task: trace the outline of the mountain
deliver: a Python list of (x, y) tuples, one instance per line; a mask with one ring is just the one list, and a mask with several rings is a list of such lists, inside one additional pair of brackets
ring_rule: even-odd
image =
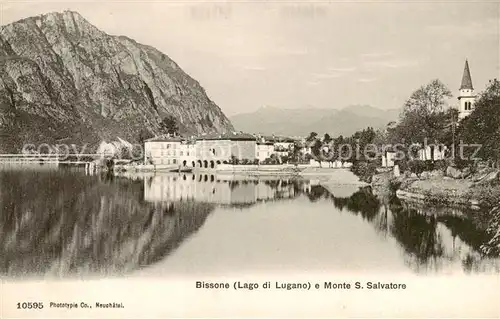
[(302, 127), (320, 120), (322, 117), (331, 115), (335, 111), (323, 109), (310, 108), (298, 109), (283, 109), (275, 107), (266, 106), (257, 110), (256, 112), (243, 114), (238, 114), (230, 117), (231, 122), (237, 130), (253, 133), (259, 133), (268, 135), (272, 134), (281, 135), (297, 135), (293, 132), (302, 132), (303, 131)]
[(229, 118), (236, 129), (242, 131), (258, 133), (269, 135), (271, 134), (293, 136), (305, 136), (314, 131), (320, 134), (328, 133), (333, 136), (341, 135), (346, 136), (352, 135), (355, 132), (370, 126), (376, 129), (383, 128), (391, 121), (397, 120), (399, 113), (399, 109), (382, 110), (368, 105), (352, 105), (340, 110), (313, 108), (297, 109), (284, 109), (273, 107), (263, 107), (252, 113), (240, 114), (235, 115)]
[(160, 134), (160, 121), (167, 115), (173, 116), (178, 122), (181, 133), (192, 134), (205, 133), (221, 133), (235, 130), (230, 122), (217, 105), (209, 99), (203, 88), (166, 55), (150, 46), (144, 45), (126, 37), (108, 35), (91, 24), (76, 12), (66, 11), (61, 13), (52, 13), (28, 18), (0, 27), (0, 152), (18, 150), (23, 143), (91, 143), (96, 144), (100, 141), (121, 138), (131, 142), (139, 142), (141, 134)]

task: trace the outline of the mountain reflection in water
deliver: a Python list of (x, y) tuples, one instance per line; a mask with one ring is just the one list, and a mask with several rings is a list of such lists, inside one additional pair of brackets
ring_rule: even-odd
[[(480, 250), (490, 239), (486, 232), (488, 222), (482, 213), (431, 206), (421, 206), (400, 201), (393, 197), (381, 197), (374, 194), (370, 188), (351, 188), (340, 185), (324, 188), (317, 179), (277, 176), (250, 176), (195, 174), (147, 174), (116, 177), (86, 176), (79, 172), (61, 169), (53, 171), (0, 171), (0, 273), (8, 277), (52, 276), (56, 277), (125, 274), (166, 259), (178, 248), (182, 249), (187, 238), (202, 236), (198, 231), (203, 228), (208, 216), (219, 210), (246, 209), (260, 209), (258, 205), (271, 210), (282, 202), (306, 199), (311, 210), (323, 209), (317, 217), (344, 212), (359, 216), (386, 240), (397, 242), (401, 249), (405, 264), (416, 272), (439, 272), (449, 264), (459, 264), (464, 272), (498, 271), (498, 259), (486, 258)], [(363, 233), (351, 234), (363, 241)], [(326, 203), (331, 204), (332, 210), (324, 209)], [(331, 225), (333, 231), (344, 225)], [(222, 229), (229, 233), (233, 229)]]
[(107, 275), (127, 272), (148, 265), (161, 259), (179, 246), (182, 241), (201, 227), (215, 206), (192, 201), (161, 203), (149, 203), (143, 200), (143, 183), (122, 178), (110, 178), (90, 177), (68, 171), (61, 170), (53, 172), (24, 171), (12, 172), (0, 172), (0, 270), (4, 276), (27, 277), (40, 275), (57, 276), (61, 277), (74, 275), (95, 274)]

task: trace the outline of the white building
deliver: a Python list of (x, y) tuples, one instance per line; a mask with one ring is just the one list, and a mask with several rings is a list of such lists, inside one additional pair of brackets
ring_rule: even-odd
[(396, 152), (386, 152), (382, 157), (382, 167), (392, 167), (395, 165), (394, 160), (395, 160)]
[(238, 133), (237, 132), (219, 135), (209, 135), (201, 136), (196, 139), (196, 167), (213, 169), (219, 164), (230, 162), (233, 158), (239, 161), (245, 160), (251, 162), (256, 159), (256, 137), (252, 135), (244, 133)]
[(179, 137), (163, 136), (147, 139), (144, 146), (144, 160), (146, 165), (151, 164), (155, 165), (180, 166), (180, 154), (182, 139)]
[(257, 142), (256, 145), (256, 159), (258, 159), (260, 163), (261, 162), (265, 161), (266, 159), (271, 157), (271, 156), (274, 152), (275, 148), (274, 144), (271, 142)]
[(476, 97), (472, 83), (468, 62), (466, 59), (461, 85), (459, 90), (459, 94), (458, 98), (459, 104), (458, 108), (459, 112), (459, 118), (460, 120), (468, 116), (473, 110)]
[(418, 159), (421, 160), (441, 160), (445, 159), (446, 151), (446, 147), (443, 145), (428, 145), (424, 148), (421, 148), (418, 152)]
[(272, 137), (265, 138), (267, 142), (273, 142), (274, 144), (274, 152), (279, 156), (290, 156), (294, 146), (294, 140), (290, 138), (286, 137), (280, 137), (272, 136)]
[(179, 161), (181, 168), (185, 167), (188, 168), (192, 168), (196, 167), (196, 145), (194, 142), (188, 141), (182, 141), (179, 148)]

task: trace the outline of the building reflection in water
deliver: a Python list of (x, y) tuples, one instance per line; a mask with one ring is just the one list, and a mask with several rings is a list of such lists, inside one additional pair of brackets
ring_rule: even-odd
[(500, 271), (498, 258), (488, 258), (482, 252), (482, 248), (490, 239), (485, 230), (489, 222), (479, 217), (486, 215), (464, 209), (426, 205), (402, 201), (394, 197), (384, 198), (374, 193), (369, 186), (352, 192), (337, 192), (335, 187), (324, 188), (317, 181), (278, 177), (256, 177), (252, 179), (248, 177), (203, 175), (165, 175), (152, 176), (145, 178), (144, 197), (146, 201), (157, 202), (166, 202), (182, 200), (193, 200), (199, 202), (233, 206), (248, 206), (261, 201), (293, 198), (303, 194), (312, 202), (330, 200), (339, 211), (347, 211), (372, 224), (378, 232), (389, 240), (396, 240), (404, 252), (405, 263), (417, 272), (440, 272), (460, 269), (466, 272)]
[(293, 198), (303, 193), (310, 193), (312, 187), (319, 184), (319, 181), (301, 179), (294, 177), (266, 176), (255, 177), (228, 175), (192, 174), (157, 174), (159, 175), (144, 176), (144, 200), (150, 202), (166, 202), (186, 200), (193, 200), (199, 202), (233, 206), (245, 206), (254, 204), (258, 202), (279, 199)]
[[(404, 261), (416, 272), (442, 272), (452, 268), (470, 272), (499, 271), (499, 259), (486, 257), (483, 249), (491, 240), (492, 235), (485, 231), (491, 223), (487, 214), (443, 207), (421, 205), (375, 195), (369, 187), (347, 192), (344, 187), (323, 187), (318, 181), (294, 177), (274, 176), (261, 176), (255, 177), (227, 175), (161, 174), (137, 175), (126, 178), (114, 176), (87, 176), (68, 170), (46, 171), (0, 171), (0, 256), (0, 275), (24, 277), (37, 274), (62, 277), (70, 275), (127, 273), (166, 258), (187, 239), (204, 226), (207, 218), (218, 206), (249, 207), (257, 202), (296, 199), (309, 201), (311, 210), (318, 209), (324, 214), (335, 214), (343, 211), (360, 217), (388, 240), (397, 242), (403, 252)], [(332, 231), (345, 225), (331, 224)], [(324, 209), (326, 203), (332, 203), (332, 210)], [(362, 242), (364, 233), (354, 234)]]

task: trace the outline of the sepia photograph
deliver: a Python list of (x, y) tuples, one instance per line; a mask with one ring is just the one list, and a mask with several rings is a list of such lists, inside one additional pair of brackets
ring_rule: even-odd
[(0, 318), (219, 318), (226, 317), (327, 318), (340, 317), (391, 318), (500, 318), (500, 2), (458, 1), (189, 0), (0, 0)]

